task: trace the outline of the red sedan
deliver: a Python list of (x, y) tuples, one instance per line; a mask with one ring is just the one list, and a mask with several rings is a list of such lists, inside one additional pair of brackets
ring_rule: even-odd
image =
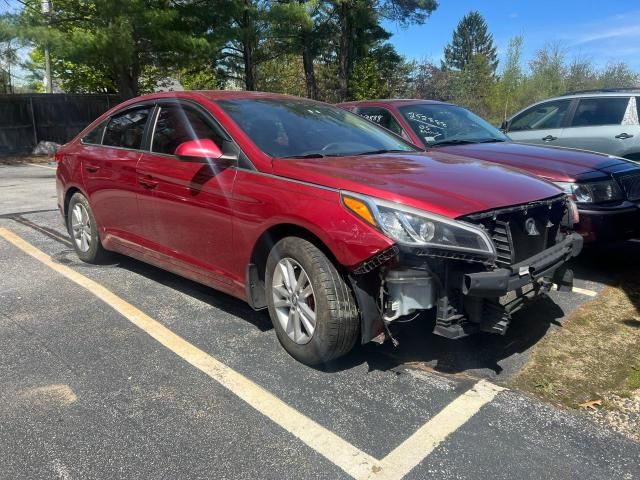
[(588, 242), (621, 240), (640, 237), (640, 165), (636, 162), (600, 153), (564, 148), (519, 144), (511, 142), (509, 138), (490, 124), (466, 109), (451, 104), (428, 100), (377, 100), (342, 103), (341, 107), (357, 113), (407, 139), (430, 152), (437, 151), (499, 163), (538, 175), (557, 184), (576, 201), (580, 212), (580, 223), (576, 228)]
[(576, 215), (566, 195), (553, 184), (498, 165), (436, 151), (428, 155), (388, 131), (342, 109), (317, 102), (285, 96), (240, 92), (175, 92), (135, 98), (108, 111), (58, 152), (57, 186), (59, 206), (80, 259), (99, 263), (110, 250), (128, 255), (246, 300), (254, 309), (268, 309), (280, 342), (292, 356), (308, 364), (325, 362), (348, 352), (356, 343), (389, 336), (388, 323), (434, 308), (437, 313), (435, 332), (455, 339), (479, 330), (505, 333), (512, 312), (528, 299), (549, 290), (553, 282), (570, 289), (572, 277), (564, 262), (581, 250), (581, 237), (569, 232)]

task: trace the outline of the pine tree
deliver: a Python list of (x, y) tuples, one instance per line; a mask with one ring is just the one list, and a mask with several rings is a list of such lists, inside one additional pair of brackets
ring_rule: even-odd
[(488, 28), (484, 19), (478, 11), (473, 11), (464, 16), (455, 29), (451, 43), (446, 46), (444, 52), (444, 67), (448, 69), (458, 70), (462, 71), (473, 62), (473, 58), (478, 55), (486, 57), (488, 66), (490, 67), (492, 73), (495, 73), (498, 63), (496, 51), (493, 41), (493, 35), (488, 32)]

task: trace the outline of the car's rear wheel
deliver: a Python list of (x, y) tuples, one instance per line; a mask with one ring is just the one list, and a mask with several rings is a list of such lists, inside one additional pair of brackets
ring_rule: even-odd
[(88, 201), (85, 196), (77, 191), (70, 200), (68, 208), (67, 221), (67, 227), (73, 243), (74, 248), (79, 258), (84, 261), (90, 263), (99, 263), (105, 260), (109, 253), (102, 246), (98, 233), (98, 227), (94, 216)]
[(278, 242), (271, 251), (267, 261), (266, 271), (267, 301), (270, 315), (279, 340), (288, 353), (301, 362), (310, 365), (328, 362), (349, 352), (356, 343), (359, 331), (359, 314), (354, 298), (347, 284), (328, 257), (311, 242), (297, 237), (286, 237)]

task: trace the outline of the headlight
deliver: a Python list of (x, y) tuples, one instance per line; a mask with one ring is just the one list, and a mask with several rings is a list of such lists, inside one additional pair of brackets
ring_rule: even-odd
[(585, 183), (554, 182), (578, 203), (595, 203), (620, 200), (624, 199), (623, 192), (614, 180), (606, 180), (597, 182)]
[(495, 256), (496, 252), (494, 245), (487, 233), (481, 228), (477, 226), (399, 204), (357, 194), (343, 192), (341, 196), (345, 207), (398, 243), (413, 246), (423, 246), (481, 254), (490, 257)]

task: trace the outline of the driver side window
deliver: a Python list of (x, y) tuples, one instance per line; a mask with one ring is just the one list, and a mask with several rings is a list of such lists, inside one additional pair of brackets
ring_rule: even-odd
[(209, 139), (215, 142), (222, 151), (223, 145), (223, 139), (208, 119), (198, 111), (188, 106), (177, 103), (176, 104), (162, 105), (155, 127), (152, 141), (151, 152), (174, 155), (177, 148), (180, 144), (191, 140), (200, 139)]
[(569, 110), (571, 100), (559, 100), (538, 105), (527, 110), (512, 120), (508, 130), (511, 132), (529, 130), (536, 130), (562, 128), (566, 116)]
[(382, 126), (398, 135), (405, 136), (402, 128), (389, 110), (381, 107), (368, 107), (357, 107), (354, 113), (356, 113), (372, 122)]

